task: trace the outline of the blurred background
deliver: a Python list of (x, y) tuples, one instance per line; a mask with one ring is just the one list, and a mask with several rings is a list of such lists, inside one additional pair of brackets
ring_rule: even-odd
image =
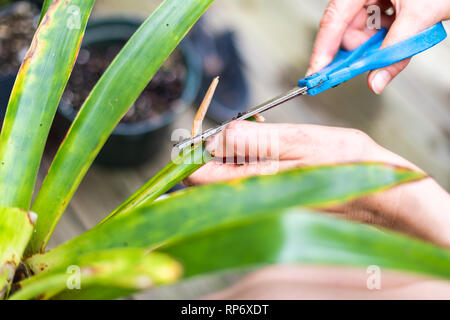
[[(142, 185), (169, 161), (172, 148), (171, 131), (179, 128), (190, 129), (199, 102), (213, 76), (222, 76), (218, 91), (204, 126), (204, 130), (238, 113), (289, 89), (305, 74), (319, 22), (328, 1), (284, 0), (217, 0), (158, 73), (119, 125), (80, 186), (55, 232), (51, 247), (92, 227)], [(450, 191), (450, 42), (446, 41), (416, 57), (410, 65), (388, 88), (381, 96), (372, 95), (366, 84), (366, 76), (361, 76), (335, 89), (314, 97), (301, 97), (264, 114), (268, 122), (307, 123), (356, 128), (364, 131), (381, 145), (415, 163)], [(74, 71), (60, 105), (42, 167), (41, 181), (49, 165), (55, 149), (85, 98), (103, 71), (140, 24), (161, 1), (155, 0), (97, 0)], [(20, 63), (28, 48), (40, 12), (37, 5), (21, 1), (6, 5), (0, 1), (0, 117), (4, 110)], [(175, 286), (154, 290), (134, 296), (133, 298), (195, 298), (222, 288), (239, 279), (242, 274), (234, 272), (203, 279), (194, 279)], [(448, 32), (450, 26), (448, 22), (444, 24)]]

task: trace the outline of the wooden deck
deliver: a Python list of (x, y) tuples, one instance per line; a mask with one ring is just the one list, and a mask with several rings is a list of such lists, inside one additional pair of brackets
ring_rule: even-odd
[[(450, 40), (414, 59), (413, 63), (392, 84), (382, 96), (376, 96), (370, 93), (366, 85), (365, 77), (360, 77), (336, 89), (315, 97), (300, 98), (270, 112), (265, 115), (270, 122), (285, 122), (308, 123), (358, 128), (369, 134), (380, 144), (414, 162), (436, 178), (445, 188), (450, 189), (450, 59)], [(206, 15), (206, 20), (213, 30), (232, 29), (236, 32), (251, 90), (251, 103), (259, 103), (291, 87), (305, 72), (319, 20), (327, 1), (271, 0), (217, 0)], [(130, 170), (114, 170), (93, 166), (80, 186), (55, 232), (51, 246), (61, 243), (92, 227), (108, 213), (135, 191), (170, 160), (171, 143), (168, 136), (163, 142), (168, 147), (147, 165)], [(195, 298), (224, 286), (237, 279), (238, 275), (231, 273), (226, 275), (191, 281), (171, 287), (153, 290), (133, 297), (137, 298)], [(97, 0), (93, 19), (103, 15), (143, 15), (155, 8), (151, 0)], [(194, 113), (193, 109), (187, 112), (173, 124), (174, 128), (190, 128)], [(50, 160), (46, 159), (42, 173)]]

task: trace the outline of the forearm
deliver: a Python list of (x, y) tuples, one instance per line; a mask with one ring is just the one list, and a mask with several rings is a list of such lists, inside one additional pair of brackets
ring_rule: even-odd
[(374, 215), (378, 215), (382, 216), (386, 224), (389, 224), (392, 228), (427, 240), (442, 246), (450, 247), (450, 195), (443, 189), (430, 177), (424, 180), (403, 185), (373, 196), (368, 198), (368, 206)]
[[(450, 196), (433, 178), (428, 178), (423, 180), (409, 183), (399, 186), (387, 191), (367, 198), (367, 207), (375, 216), (379, 216), (391, 227), (397, 230), (405, 232), (427, 240), (442, 246), (450, 247)], [(423, 171), (413, 164), (397, 155), (381, 147), (378, 151), (377, 159), (389, 163), (406, 167), (418, 171)]]

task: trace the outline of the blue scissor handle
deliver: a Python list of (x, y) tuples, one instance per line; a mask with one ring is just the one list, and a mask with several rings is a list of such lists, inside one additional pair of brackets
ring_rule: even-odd
[(435, 25), (420, 33), (408, 39), (383, 49), (379, 49), (387, 33), (387, 29), (382, 29), (361, 46), (351, 51), (340, 50), (332, 63), (317, 73), (299, 80), (298, 86), (303, 87), (308, 87), (308, 94), (315, 95), (323, 91), (336, 86), (364, 72), (385, 67), (413, 56), (422, 52), (434, 46), (446, 38), (447, 34), (441, 21)]

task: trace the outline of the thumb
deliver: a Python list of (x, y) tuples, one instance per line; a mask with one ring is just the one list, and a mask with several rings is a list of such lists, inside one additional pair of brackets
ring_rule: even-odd
[(330, 63), (340, 47), (343, 37), (348, 26), (362, 8), (366, 0), (331, 0), (328, 5), (321, 20), (319, 30), (315, 42), (313, 52), (311, 58), (307, 75), (314, 73), (318, 71)]
[[(399, 14), (399, 15), (390, 28), (388, 33), (380, 49), (390, 46), (406, 39), (424, 30), (434, 23), (418, 23), (412, 14)], [(368, 84), (371, 90), (376, 94), (381, 94), (387, 86), (400, 72), (404, 70), (411, 60), (411, 58), (409, 58), (384, 68), (375, 70), (369, 73), (368, 80)]]

